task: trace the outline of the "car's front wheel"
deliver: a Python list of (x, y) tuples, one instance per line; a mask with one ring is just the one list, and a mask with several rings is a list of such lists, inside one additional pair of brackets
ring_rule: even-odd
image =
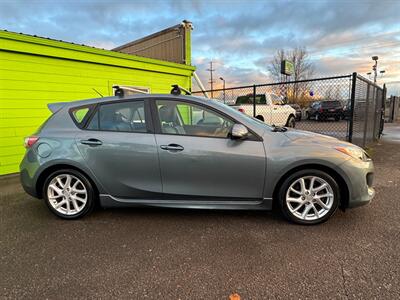
[(287, 178), (283, 183), (279, 192), (279, 202), (282, 213), (290, 221), (300, 224), (312, 225), (324, 222), (335, 213), (339, 203), (339, 187), (335, 179), (325, 172), (318, 170), (311, 169), (296, 172)]
[(291, 115), (288, 119), (286, 125), (288, 127), (294, 128), (295, 126), (295, 117)]
[(65, 169), (56, 171), (49, 175), (45, 181), (43, 191), (44, 199), (49, 209), (57, 216), (66, 219), (76, 219), (86, 215), (92, 211), (95, 205), (95, 193), (92, 185), (88, 179), (84, 175), (77, 171), (72, 169)]

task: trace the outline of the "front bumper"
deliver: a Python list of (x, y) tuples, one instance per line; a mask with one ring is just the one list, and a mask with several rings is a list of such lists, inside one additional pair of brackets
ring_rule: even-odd
[(347, 207), (350, 208), (358, 207), (370, 203), (375, 195), (375, 191), (373, 187), (372, 188), (373, 180), (374, 168), (372, 160), (367, 161), (365, 162), (354, 159), (350, 159), (345, 162), (341, 167), (343, 171), (344, 171), (348, 178), (349, 198)]

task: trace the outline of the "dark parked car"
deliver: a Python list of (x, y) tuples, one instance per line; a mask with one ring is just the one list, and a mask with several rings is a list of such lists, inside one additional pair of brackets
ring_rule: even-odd
[(302, 117), (302, 111), (300, 105), (294, 103), (292, 104), (287, 104), (289, 105), (294, 109), (295, 109), (296, 113), (295, 111), (295, 120), (297, 121), (301, 121)]
[(223, 104), (199, 97), (154, 94), (111, 97), (48, 105), (52, 114), (36, 133), (25, 140), (26, 153), (20, 165), (21, 184), (27, 192), (37, 198), (42, 198), (50, 210), (58, 216), (67, 219), (79, 218), (89, 213), (98, 202), (102, 207), (152, 206), (186, 208), (271, 210), (274, 204), (279, 206), (284, 216), (294, 222), (305, 224), (315, 224), (323, 222), (333, 215), (338, 207), (345, 208), (354, 207), (369, 203), (375, 194), (372, 187), (373, 163), (364, 150), (349, 143), (311, 132), (299, 131), (277, 126), (270, 126)]
[(306, 118), (309, 119), (314, 119), (318, 121), (322, 121), (327, 119), (332, 118), (336, 121), (338, 121), (342, 118), (343, 112), (342, 102), (334, 100), (330, 100), (328, 101), (321, 101), (313, 102), (307, 110), (306, 113)]

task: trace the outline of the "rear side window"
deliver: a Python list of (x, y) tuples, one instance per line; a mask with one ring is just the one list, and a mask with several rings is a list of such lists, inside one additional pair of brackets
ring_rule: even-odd
[(98, 109), (88, 124), (87, 129), (91, 130), (108, 131), (133, 132), (147, 132), (144, 105), (144, 101), (132, 101), (130, 102), (124, 102), (105, 104), (100, 105)]
[[(249, 104), (253, 104), (253, 99), (254, 99), (253, 95), (247, 95), (245, 96), (239, 96), (236, 100), (236, 105)], [(256, 95), (256, 104), (266, 104), (266, 99), (265, 95)]]

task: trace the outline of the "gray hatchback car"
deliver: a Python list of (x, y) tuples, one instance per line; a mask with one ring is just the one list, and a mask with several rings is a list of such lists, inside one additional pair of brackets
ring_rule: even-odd
[(373, 163), (364, 150), (352, 144), (319, 134), (280, 127), (273, 127), (237, 111), (223, 104), (203, 98), (183, 95), (154, 94), (103, 98), (48, 105), (52, 114), (36, 133), (25, 140), (26, 154), (20, 166), (21, 183), (28, 194), (38, 198), (43, 198), (49, 209), (58, 216), (67, 219), (79, 218), (92, 211), (97, 202), (103, 207), (149, 206), (187, 208), (269, 210), (276, 204), (288, 220), (302, 224), (317, 224), (325, 221), (334, 214), (338, 207), (345, 209), (367, 204), (374, 197), (373, 180)]

